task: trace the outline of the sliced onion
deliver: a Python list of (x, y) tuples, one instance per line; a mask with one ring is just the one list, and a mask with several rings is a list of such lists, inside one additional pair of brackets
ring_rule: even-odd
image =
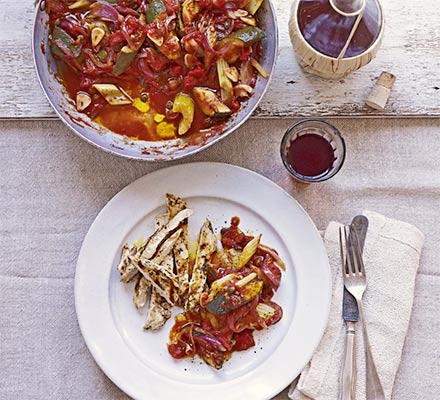
[(99, 59), (90, 49), (85, 49), (84, 52), (97, 67), (101, 69), (107, 70), (111, 68), (112, 68), (113, 64), (111, 60), (111, 57), (108, 57), (108, 61), (105, 63), (104, 63), (101, 61)]
[(122, 21), (121, 26), (121, 31), (124, 37), (127, 42), (128, 46), (133, 50), (137, 50), (138, 49), (135, 44), (128, 31), (126, 23), (127, 23), (127, 18), (133, 18), (132, 16), (128, 16)]
[(165, 33), (166, 33), (165, 37), (168, 37), (169, 31), (170, 30), (169, 27), (170, 23), (175, 19), (176, 19), (176, 15), (174, 14), (170, 16), (167, 16), (164, 21)]
[(100, 2), (96, 2), (91, 5), (91, 15), (92, 15), (104, 21), (106, 21), (117, 22), (120, 14), (119, 13), (116, 9), (116, 8), (109, 4), (110, 3)]
[(273, 249), (263, 244), (260, 244), (258, 247), (259, 249), (268, 254), (272, 257), (275, 263), (278, 266), (285, 271), (286, 267), (284, 263), (279, 256), (277, 252)]
[(241, 64), (240, 71), (240, 82), (243, 84), (250, 85), (253, 79), (254, 75), (254, 70), (250, 60), (249, 59), (245, 61), (244, 60)]

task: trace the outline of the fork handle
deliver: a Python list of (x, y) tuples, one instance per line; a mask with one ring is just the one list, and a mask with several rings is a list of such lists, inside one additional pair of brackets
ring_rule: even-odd
[(363, 307), (362, 300), (357, 299), (358, 308), (360, 313), (360, 317), (362, 324), (364, 342), (364, 346), (366, 361), (366, 400), (385, 400), (384, 391), (380, 381), (374, 361), (371, 351), (371, 348), (368, 336), (365, 315)]
[(347, 321), (346, 324), (346, 329), (345, 350), (342, 369), (341, 374), (340, 391), (339, 400), (355, 400), (356, 390), (356, 377), (357, 373), (356, 369), (355, 334), (355, 322)]

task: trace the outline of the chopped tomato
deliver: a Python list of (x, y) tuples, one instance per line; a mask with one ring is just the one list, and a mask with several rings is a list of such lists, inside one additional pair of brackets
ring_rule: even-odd
[(187, 91), (191, 90), (193, 88), (197, 85), (198, 80), (194, 77), (189, 75), (185, 75), (184, 78), (184, 89)]
[(262, 272), (262, 278), (265, 284), (275, 290), (279, 288), (281, 277), (281, 272), (279, 268), (274, 264), (272, 258), (268, 255), (267, 255), (259, 268)]
[(252, 330), (248, 329), (247, 329), (237, 333), (235, 333), (233, 337), (235, 343), (233, 347), (233, 351), (241, 351), (246, 350), (254, 346), (255, 342), (253, 336)]
[(168, 345), (168, 350), (171, 356), (174, 358), (178, 359), (186, 357), (187, 355), (183, 346), (177, 343), (173, 343)]
[(175, 77), (176, 76), (178, 76), (182, 74), (183, 70), (182, 66), (175, 64), (177, 65), (173, 65), (170, 69), (170, 74)]
[(167, 10), (168, 15), (170, 15), (179, 11), (179, 4), (178, 0), (164, 0), (165, 5)]
[(109, 38), (109, 43), (111, 46), (115, 46), (125, 41), (125, 38), (123, 34), (120, 30), (118, 30), (110, 35)]

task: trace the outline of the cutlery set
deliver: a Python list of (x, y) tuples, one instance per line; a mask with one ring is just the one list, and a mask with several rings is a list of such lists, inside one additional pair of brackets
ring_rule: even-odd
[(363, 308), (362, 297), (367, 286), (365, 270), (362, 255), (365, 239), (368, 228), (368, 219), (364, 216), (359, 215), (354, 218), (350, 226), (344, 226), (339, 229), (339, 239), (344, 287), (342, 315), (346, 325), (346, 335), (345, 352), (341, 371), (340, 394), (340, 400), (354, 400), (356, 392), (356, 358), (355, 345), (356, 323), (360, 320), (362, 328), (366, 363), (366, 400), (384, 400), (385, 396), (376, 368), (372, 354), (366, 326), (365, 313)]

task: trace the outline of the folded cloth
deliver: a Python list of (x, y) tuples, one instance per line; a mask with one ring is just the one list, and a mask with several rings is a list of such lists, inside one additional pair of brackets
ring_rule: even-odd
[[(363, 297), (367, 326), (372, 352), (384, 390), (386, 399), (390, 399), (399, 364), (412, 309), (415, 282), (424, 236), (416, 227), (406, 223), (390, 219), (376, 213), (365, 211), (364, 214), (370, 221), (365, 243), (363, 257), (367, 278), (367, 288)], [(346, 330), (342, 315), (343, 281), (341, 271), (341, 263), (339, 245), (339, 223), (331, 222), (325, 231), (324, 238), (332, 272), (332, 303), (327, 328), (319, 345), (309, 364), (305, 367), (300, 376), (290, 387), (289, 396), (290, 400), (336, 400), (339, 395), (340, 372), (343, 358)], [(357, 378), (356, 393), (356, 400), (366, 400), (365, 369), (365, 360), (361, 326), (357, 323), (356, 332)]]

